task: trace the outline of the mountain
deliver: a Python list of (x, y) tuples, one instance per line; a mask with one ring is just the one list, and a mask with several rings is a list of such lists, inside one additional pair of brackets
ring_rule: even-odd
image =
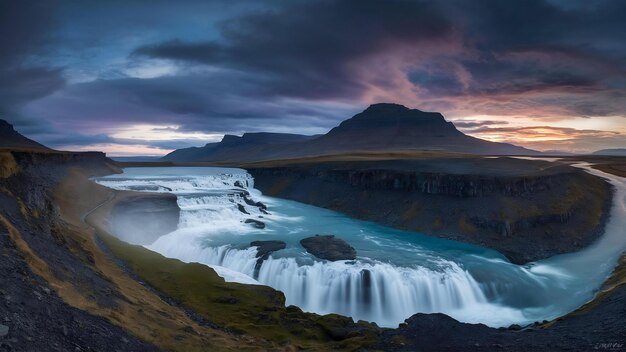
[(0, 149), (17, 149), (40, 150), (44, 150), (48, 151), (52, 150), (43, 145), (28, 138), (24, 136), (17, 132), (11, 124), (4, 120), (0, 119)]
[(233, 160), (256, 160), (256, 158), (267, 159), (273, 155), (280, 156), (283, 146), (311, 140), (319, 136), (310, 136), (294, 134), (260, 132), (256, 133), (245, 133), (241, 137), (233, 135), (225, 135), (221, 141), (216, 143), (209, 143), (202, 147), (193, 147), (176, 150), (164, 156), (161, 160), (166, 161), (175, 161), (179, 162), (196, 161)]
[(616, 148), (612, 149), (604, 149), (596, 151), (592, 153), (593, 155), (612, 156), (626, 156), (626, 148)]
[(313, 142), (320, 151), (329, 152), (341, 152), (355, 150), (381, 151), (388, 150), (435, 150), (476, 154), (519, 155), (537, 154), (538, 152), (509, 144), (491, 142), (469, 136), (456, 129), (453, 123), (446, 121), (440, 113), (434, 112), (425, 112), (396, 104), (381, 103), (372, 105), (362, 112), (347, 120)]
[(453, 123), (447, 121), (440, 113), (423, 111), (408, 108), (399, 104), (381, 103), (372, 105), (362, 112), (346, 120), (323, 136), (308, 136), (267, 133), (249, 133), (239, 137), (227, 135), (221, 142), (208, 144), (203, 147), (177, 150), (164, 157), (165, 161), (248, 161), (303, 157), (359, 151), (380, 151), (429, 150), (488, 155), (539, 155), (539, 152), (509, 144), (492, 142), (469, 136), (456, 129)]

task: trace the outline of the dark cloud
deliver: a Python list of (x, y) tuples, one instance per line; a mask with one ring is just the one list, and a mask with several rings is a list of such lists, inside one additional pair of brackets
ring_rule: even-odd
[[(182, 76), (162, 77), (150, 79), (129, 78), (114, 80), (101, 80), (73, 85), (48, 97), (31, 104), (25, 111), (33, 116), (52, 111), (58, 116), (63, 117), (55, 121), (55, 126), (60, 129), (71, 128), (93, 131), (101, 130), (111, 126), (122, 127), (139, 123), (158, 124), (173, 124), (181, 126), (178, 131), (185, 132), (199, 131), (203, 132), (236, 133), (267, 130), (283, 131), (287, 128), (301, 128), (303, 133), (320, 133), (327, 125), (333, 125), (347, 116), (357, 112), (351, 108), (333, 105), (334, 109), (329, 109), (328, 105), (286, 100), (280, 103), (266, 99), (266, 93), (262, 86), (243, 78), (230, 80), (234, 76), (221, 73), (198, 77)], [(307, 126), (302, 126), (302, 119), (307, 120)]]
[[(270, 10), (241, 15), (221, 24), (221, 38), (205, 42), (194, 42), (177, 39), (140, 47), (133, 54), (239, 70), (255, 76), (269, 94), (310, 99), (360, 99), (373, 84), (380, 89), (393, 90), (398, 83), (389, 77), (389, 73), (367, 60), (373, 57), (405, 48), (396, 55), (414, 61), (415, 68), (406, 71), (407, 80), (422, 90), (415, 98), (452, 97), (482, 97), (488, 95), (508, 95), (513, 102), (513, 96), (545, 92), (552, 93), (597, 95), (600, 101), (609, 88), (626, 85), (626, 49), (622, 43), (622, 33), (626, 33), (626, 3), (619, 1), (601, 1), (591, 4), (538, 0), (507, 2), (495, 0), (463, 1), (440, 2), (386, 1), (333, 1), (297, 2), (275, 7)], [(626, 106), (599, 104), (592, 108), (586, 103), (568, 105), (570, 114), (588, 115), (593, 112), (605, 115), (626, 113)], [(451, 53), (436, 46), (457, 47)], [(364, 78), (370, 70), (373, 77)]]
[(408, 73), (407, 78), (414, 84), (421, 87), (429, 92), (429, 94), (436, 95), (454, 96), (463, 94), (465, 89), (464, 85), (454, 73), (454, 72), (445, 68), (422, 68)]
[(393, 0), (384, 2), (368, 0), (350, 0), (346, 1), (304, 1), (286, 2), (278, 9), (243, 15), (221, 23), (222, 41), (186, 42), (179, 39), (138, 48), (133, 54), (212, 65), (251, 72), (260, 76), (269, 93), (284, 96), (315, 99), (328, 98), (358, 98), (366, 88), (361, 80), (360, 63), (373, 55), (402, 46), (414, 46), (443, 39), (451, 33), (451, 24), (430, 2)]
[(17, 109), (29, 101), (45, 96), (62, 87), (65, 82), (60, 69), (30, 64), (27, 63), (34, 55), (41, 54), (47, 47), (47, 36), (54, 23), (51, 15), (55, 2), (3, 1), (0, 4), (0, 57), (0, 115), (17, 115)]
[(486, 126), (501, 125), (506, 125), (510, 122), (499, 120), (456, 120), (452, 121), (457, 128), (464, 129), (472, 129)]
[(14, 108), (19, 107), (30, 101), (46, 96), (64, 86), (65, 82), (61, 75), (60, 70), (41, 67), (32, 67), (28, 68), (14, 67), (0, 69), (0, 87), (0, 113), (8, 114), (15, 111)]

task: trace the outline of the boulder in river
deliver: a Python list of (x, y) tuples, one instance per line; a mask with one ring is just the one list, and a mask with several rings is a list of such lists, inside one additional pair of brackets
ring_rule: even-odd
[(246, 219), (244, 222), (247, 224), (251, 224), (256, 228), (260, 229), (264, 229), (266, 225), (261, 221), (253, 219)]
[(258, 258), (267, 259), (270, 254), (276, 251), (286, 248), (286, 243), (282, 241), (274, 240), (268, 240), (266, 241), (254, 241), (250, 243), (250, 246), (254, 246), (258, 247), (257, 249), (257, 253), (256, 257)]
[(266, 210), (267, 208), (267, 206), (263, 203), (259, 201), (255, 202), (255, 201), (251, 199), (246, 196), (243, 197), (244, 201), (249, 205), (258, 207), (261, 210)]
[(356, 259), (356, 250), (345, 241), (337, 238), (333, 235), (318, 235), (306, 238), (300, 241), (301, 245), (310, 253), (318, 258), (331, 261), (346, 260), (352, 260)]
[(239, 211), (245, 214), (249, 215), (251, 214), (247, 212), (245, 208), (242, 204), (237, 204), (237, 207)]

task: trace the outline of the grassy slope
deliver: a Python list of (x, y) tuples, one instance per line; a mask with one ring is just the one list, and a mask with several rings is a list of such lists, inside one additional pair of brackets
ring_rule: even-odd
[(284, 295), (266, 286), (247, 285), (227, 283), (210, 268), (204, 265), (195, 263), (184, 263), (178, 260), (170, 259), (139, 246), (129, 245), (99, 229), (101, 238), (114, 255), (123, 260), (130, 269), (153, 287), (179, 303), (194, 310), (213, 323), (237, 334), (247, 335), (273, 342), (281, 346), (290, 346), (310, 350), (352, 350), (372, 342), (375, 336), (375, 329), (367, 323), (360, 324), (362, 331), (351, 332), (352, 319), (336, 315), (321, 316), (303, 312), (295, 306), (284, 307)]

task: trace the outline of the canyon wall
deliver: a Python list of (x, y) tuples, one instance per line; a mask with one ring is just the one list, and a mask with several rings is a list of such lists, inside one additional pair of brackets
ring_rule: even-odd
[(512, 170), (490, 170), (488, 163), (480, 164), (473, 170), (461, 167), (451, 172), (452, 166), (443, 168), (421, 160), (410, 167), (401, 163), (355, 162), (347, 164), (325, 163), (248, 168), (255, 179), (255, 186), (267, 195), (294, 200), (338, 211), (360, 219), (369, 220), (393, 227), (480, 245), (498, 250), (515, 263), (524, 263), (583, 248), (591, 243), (601, 234), (611, 201), (611, 188), (607, 182), (573, 167), (563, 166), (546, 171), (543, 165), (529, 165), (530, 171)]

